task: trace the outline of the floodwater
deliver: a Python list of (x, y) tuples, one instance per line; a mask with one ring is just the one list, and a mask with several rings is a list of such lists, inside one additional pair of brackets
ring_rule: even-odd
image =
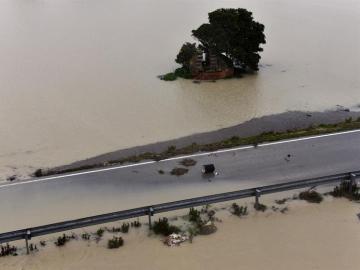
[[(195, 237), (193, 243), (184, 243), (179, 247), (168, 247), (161, 243), (161, 239), (154, 236), (148, 236), (146, 224), (139, 229), (131, 228), (129, 234), (120, 234), (124, 239), (124, 246), (117, 250), (110, 250), (106, 248), (107, 240), (114, 236), (110, 233), (105, 233), (103, 238), (98, 244), (94, 241), (73, 240), (61, 248), (54, 246), (55, 236), (49, 236), (31, 239), (31, 243), (36, 243), (40, 250), (28, 256), (23, 255), (0, 258), (0, 268), (8, 270), (24, 269), (29, 270), (54, 270), (131, 269), (152, 269), (156, 270), (169, 269), (179, 270), (188, 269), (243, 269), (294, 270), (313, 269), (340, 270), (338, 269), (359, 270), (357, 259), (360, 255), (359, 245), (360, 241), (358, 213), (359, 209), (356, 203), (338, 199), (331, 201), (326, 201), (319, 204), (312, 204), (297, 201), (291, 202), (287, 205), (289, 211), (284, 214), (270, 210), (263, 213), (254, 213), (251, 207), (249, 216), (240, 218), (231, 215), (227, 209), (216, 214), (224, 222), (216, 223), (218, 231), (212, 235)], [(82, 229), (77, 232), (78, 236), (84, 232), (95, 232), (99, 227)], [(19, 253), (24, 255), (24, 241), (15, 244), (20, 248)], [(47, 241), (46, 247), (40, 247), (39, 243), (41, 239)], [(169, 216), (172, 223), (183, 222), (182, 217), (175, 221)], [(242, 206), (244, 201), (238, 201)], [(116, 227), (121, 224), (117, 222)]]
[[(154, 142), (238, 124), (255, 117), (292, 110), (324, 110), (340, 105), (351, 107), (360, 105), (360, 0), (308, 0), (298, 1), (276, 0), (201, 0), (197, 1), (187, 0), (100, 0), (0, 0), (0, 179), (14, 173), (21, 174), (32, 171), (35, 167), (60, 165), (121, 148)], [(261, 68), (258, 74), (214, 83), (195, 84), (189, 81), (162, 82), (156, 76), (175, 69), (174, 57), (183, 42), (192, 40), (190, 31), (207, 20), (207, 12), (223, 7), (243, 7), (253, 11), (255, 19), (265, 24), (267, 41), (262, 54)]]

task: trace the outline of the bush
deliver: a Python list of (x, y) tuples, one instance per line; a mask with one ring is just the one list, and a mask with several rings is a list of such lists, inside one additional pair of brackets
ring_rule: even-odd
[(198, 225), (202, 224), (202, 220), (200, 216), (200, 211), (199, 211), (194, 208), (190, 208), (189, 213), (189, 221), (197, 224)]
[(121, 227), (121, 232), (124, 233), (128, 233), (129, 231), (129, 227), (130, 227), (129, 223), (123, 223)]
[(62, 234), (64, 235), (58, 237), (56, 242), (55, 243), (56, 246), (63, 246), (69, 241), (71, 240), (69, 239), (74, 239), (75, 237), (74, 235), (70, 236), (69, 236), (65, 234)]
[(314, 190), (307, 190), (309, 191), (304, 191), (299, 194), (299, 198), (302, 200), (306, 200), (307, 202), (314, 203), (320, 203), (323, 199), (322, 195)]
[(103, 228), (99, 228), (96, 232), (96, 234), (100, 239), (102, 237), (104, 233), (104, 229)]
[(138, 221), (131, 222), (131, 227), (133, 227), (137, 228), (141, 227), (142, 224), (137, 220)]
[(176, 77), (175, 73), (168, 73), (162, 76), (162, 80), (167, 81), (173, 81), (177, 79), (177, 75)]
[[(354, 182), (353, 184), (349, 181), (345, 181), (347, 182), (342, 182), (339, 186), (335, 186), (333, 191), (330, 194), (335, 197), (343, 197), (347, 198), (351, 200), (360, 200), (360, 195), (359, 188)], [(350, 185), (352, 185), (351, 189), (351, 193), (350, 190)]]
[(37, 177), (42, 177), (43, 175), (42, 169), (38, 169), (34, 172), (34, 176)]
[(173, 233), (179, 233), (181, 229), (176, 226), (172, 225), (169, 224), (168, 219), (164, 217), (165, 218), (160, 219), (157, 221), (155, 221), (153, 226), (152, 229), (155, 234), (159, 234), (162, 235), (167, 236)]
[(254, 205), (255, 210), (265, 212), (267, 208), (267, 206), (263, 204), (259, 203)]
[(90, 238), (90, 234), (86, 233), (83, 233), (81, 236), (82, 239), (85, 240), (89, 240)]
[(240, 217), (243, 216), (247, 215), (248, 213), (247, 207), (239, 206), (238, 204), (234, 203), (232, 205), (232, 213), (235, 215)]
[(108, 240), (108, 248), (111, 249), (119, 248), (119, 247), (123, 246), (124, 242), (123, 238), (121, 237), (113, 237), (113, 238)]
[(180, 67), (182, 68), (177, 68), (174, 73), (177, 77), (180, 77), (186, 79), (192, 79), (193, 76), (192, 75), (190, 71), (186, 68), (184, 67)]
[(11, 255), (15, 256), (17, 255), (16, 251), (17, 253), (17, 248), (15, 246), (11, 246), (7, 243), (5, 246), (1, 245), (0, 246), (0, 257), (8, 256)]

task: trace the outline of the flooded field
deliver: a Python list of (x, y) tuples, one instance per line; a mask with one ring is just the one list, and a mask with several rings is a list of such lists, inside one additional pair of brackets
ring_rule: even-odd
[[(276, 0), (196, 1), (104, 0), (48, 0), (40, 1), (0, 0), (0, 176), (1, 180), (12, 174), (25, 174), (38, 167), (59, 165), (122, 148), (154, 142), (234, 125), (255, 117), (292, 110), (325, 110), (340, 105), (355, 108), (360, 104), (360, 2), (353, 0), (314, 0), (296, 1)], [(260, 73), (242, 78), (208, 83), (195, 84), (189, 81), (162, 82), (156, 76), (175, 69), (174, 59), (182, 43), (191, 40), (190, 32), (208, 19), (206, 13), (220, 7), (243, 7), (253, 11), (255, 19), (265, 24), (267, 40), (262, 56)]]
[[(293, 270), (316, 269), (336, 270), (340, 269), (357, 270), (358, 266), (356, 259), (360, 256), (358, 245), (360, 241), (358, 213), (359, 208), (356, 203), (341, 199), (335, 199), (327, 198), (325, 202), (319, 204), (312, 204), (302, 201), (294, 201), (287, 204), (288, 210), (285, 214), (269, 210), (264, 213), (251, 211), (250, 215), (242, 218), (232, 216), (228, 210), (223, 210), (215, 214), (223, 221), (216, 223), (218, 230), (214, 235), (195, 237), (192, 244), (187, 242), (178, 247), (168, 247), (161, 243), (162, 238), (154, 236), (148, 236), (147, 226), (143, 225), (141, 229), (130, 229), (130, 234), (117, 234), (123, 237), (125, 242), (124, 246), (117, 250), (106, 249), (107, 239), (112, 238), (113, 234), (107, 232), (99, 244), (94, 241), (74, 240), (68, 243), (63, 247), (56, 247), (53, 243), (55, 235), (52, 240), (43, 237), (42, 240), (47, 240), (47, 246), (39, 248), (40, 252), (35, 252), (28, 256), (24, 255), (0, 258), (0, 269), (15, 270), (19, 269), (30, 270), (65, 269), (69, 270), (110, 269), (176, 269), (246, 269)], [(96, 231), (96, 228), (79, 230), (79, 233)], [(41, 239), (33, 239), (32, 242), (38, 243)], [(244, 200), (237, 202), (244, 204)], [(23, 247), (21, 252), (25, 252)], [(24, 245), (23, 241), (19, 244)]]

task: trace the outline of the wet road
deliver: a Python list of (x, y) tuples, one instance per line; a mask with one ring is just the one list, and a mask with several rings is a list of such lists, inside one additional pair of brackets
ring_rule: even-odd
[[(193, 154), (192, 159), (196, 160), (197, 164), (189, 168), (189, 172), (182, 176), (174, 176), (169, 173), (174, 167), (179, 167), (182, 157), (160, 162), (150, 162), (133, 166), (125, 166), (92, 172), (79, 173), (66, 176), (58, 176), (50, 178), (31, 180), (23, 182), (0, 185), (0, 232), (65, 220), (157, 203), (263, 185), (284, 182), (360, 169), (360, 131), (354, 131), (334, 135), (292, 140), (259, 145), (256, 149), (251, 146), (211, 153)], [(218, 175), (211, 178), (204, 178), (201, 173), (202, 164), (215, 163)], [(165, 174), (159, 174), (158, 170), (163, 170)], [(290, 159), (286, 158), (290, 154)]]

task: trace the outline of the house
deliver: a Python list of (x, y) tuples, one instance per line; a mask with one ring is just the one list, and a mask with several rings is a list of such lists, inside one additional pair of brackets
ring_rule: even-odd
[(199, 80), (216, 80), (234, 76), (234, 69), (231, 60), (225, 56), (212, 51), (211, 50), (205, 51), (198, 49), (197, 54), (196, 52), (190, 61), (190, 71), (194, 79)]

